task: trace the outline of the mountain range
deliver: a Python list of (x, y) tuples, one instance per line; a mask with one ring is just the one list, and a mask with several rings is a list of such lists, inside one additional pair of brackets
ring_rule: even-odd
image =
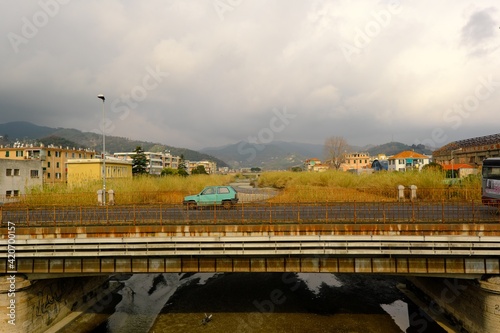
[[(216, 162), (219, 167), (242, 168), (258, 167), (264, 170), (274, 170), (285, 169), (295, 166), (302, 166), (304, 161), (309, 158), (323, 159), (324, 145), (294, 142), (275, 141), (264, 145), (254, 144), (244, 141), (217, 147), (204, 148), (197, 151), (189, 149), (169, 146), (164, 144), (130, 139), (122, 137), (106, 136), (106, 150), (110, 153), (132, 151), (139, 145), (144, 151), (159, 152), (170, 151), (171, 154), (179, 156), (183, 155), (186, 160), (211, 160)], [(46, 145), (52, 144), (58, 146), (81, 148), (89, 148), (102, 151), (102, 135), (90, 132), (82, 132), (76, 129), (56, 128), (40, 126), (27, 122), (10, 122), (0, 125), (0, 144), (5, 145), (18, 141), (22, 143), (42, 143)], [(421, 145), (414, 145), (410, 146), (399, 142), (390, 142), (379, 146), (368, 145), (363, 147), (351, 146), (350, 151), (355, 152), (365, 152), (373, 156), (380, 154), (390, 156), (405, 150), (413, 150), (422, 154), (430, 155), (433, 151)]]
[[(0, 144), (5, 145), (16, 142), (37, 144), (42, 143), (46, 145), (52, 144), (56, 146), (83, 148), (89, 148), (98, 151), (102, 151), (102, 135), (91, 132), (83, 132), (76, 129), (58, 128), (54, 128), (36, 125), (29, 122), (11, 122), (0, 124)], [(163, 152), (168, 151), (173, 155), (179, 156), (183, 155), (186, 160), (198, 161), (203, 160), (211, 160), (216, 162), (219, 167), (228, 167), (227, 163), (215, 157), (191, 149), (174, 147), (163, 144), (137, 140), (132, 140), (124, 137), (110, 136), (106, 135), (106, 151), (112, 154), (116, 152), (130, 152), (135, 150), (139, 145), (144, 151), (155, 152)]]
[[(254, 144), (245, 141), (241, 141), (235, 144), (226, 145), (219, 147), (204, 148), (199, 151), (216, 157), (227, 162), (232, 168), (241, 168), (258, 167), (265, 170), (285, 169), (296, 166), (302, 166), (306, 159), (313, 158), (324, 159), (324, 145), (292, 142), (275, 141), (265, 145)], [(390, 156), (406, 150), (412, 150), (422, 154), (431, 155), (433, 151), (422, 145), (408, 145), (398, 142), (390, 142), (385, 144), (375, 146), (369, 145), (361, 147), (357, 146), (349, 146), (351, 152), (364, 152), (372, 156), (383, 154)]]

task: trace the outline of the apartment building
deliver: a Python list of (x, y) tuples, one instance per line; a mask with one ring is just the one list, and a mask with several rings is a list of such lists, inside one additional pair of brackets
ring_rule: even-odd
[(90, 149), (74, 148), (50, 145), (46, 146), (43, 144), (38, 145), (28, 144), (24, 144), (17, 142), (11, 146), (0, 146), (0, 159), (19, 160), (29, 160), (41, 162), (42, 171), (40, 176), (44, 184), (48, 184), (67, 183), (67, 173), (66, 164), (69, 159), (80, 158), (90, 159), (96, 157), (96, 152)]
[(212, 174), (216, 173), (217, 169), (217, 167), (216, 162), (205, 160), (201, 161), (187, 161), (185, 162), (188, 169), (187, 171), (191, 174), (192, 170), (196, 169), (199, 166), (203, 166), (208, 174)]
[(349, 170), (358, 170), (368, 168), (372, 167), (371, 166), (371, 158), (369, 154), (364, 152), (358, 153), (360, 152), (353, 152), (355, 153), (350, 153), (345, 155), (345, 160), (343, 164), (341, 166), (342, 170), (346, 171)]
[[(149, 174), (154, 175), (161, 175), (161, 171), (165, 168), (170, 168), (177, 169), (179, 165), (181, 157), (177, 156), (173, 156), (168, 152), (144, 152), (148, 162), (146, 169)], [(115, 158), (131, 162), (133, 161), (133, 156), (137, 154), (134, 152), (118, 152), (113, 154)]]

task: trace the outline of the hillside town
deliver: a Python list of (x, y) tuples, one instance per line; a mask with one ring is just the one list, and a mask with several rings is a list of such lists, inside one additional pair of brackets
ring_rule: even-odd
[[(136, 152), (117, 152), (104, 156), (94, 150), (41, 144), (37, 146), (18, 143), (11, 145), (0, 146), (0, 192), (5, 201), (27, 193), (26, 189), (49, 184), (64, 184), (73, 185), (88, 181), (101, 179), (104, 165), (107, 179), (133, 178), (133, 159)], [(413, 170), (421, 171), (423, 167), (434, 162), (458, 179), (478, 172), (484, 158), (500, 156), (500, 134), (496, 134), (452, 142), (436, 150), (430, 155), (421, 154), (414, 151), (402, 151), (391, 156), (380, 154), (373, 156), (365, 152), (349, 152), (342, 155), (338, 170), (346, 172), (361, 173), (371, 173), (384, 170), (391, 172), (403, 172)], [(218, 169), (216, 162), (208, 160), (196, 161), (182, 160), (182, 156), (176, 156), (168, 152), (143, 152), (147, 162), (145, 172), (152, 176), (160, 176), (165, 169), (178, 169), (181, 163), (188, 174), (201, 167), (208, 174), (251, 171), (244, 169), (240, 170)], [(331, 161), (323, 160), (316, 157), (305, 159), (303, 166), (292, 168), (293, 171), (324, 172), (333, 168)]]

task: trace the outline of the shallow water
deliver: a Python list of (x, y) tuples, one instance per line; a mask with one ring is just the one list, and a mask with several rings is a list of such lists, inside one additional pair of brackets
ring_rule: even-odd
[[(177, 274), (135, 275), (124, 282), (124, 287), (120, 292), (122, 299), (106, 322), (92, 333), (153, 332), (295, 332), (344, 332), (348, 333), (361, 332), (387, 333), (398, 332), (445, 332), (426, 318), (426, 329), (422, 326), (411, 327), (412, 323), (422, 323), (418, 309), (410, 303), (396, 286), (405, 279), (384, 276), (276, 273), (233, 273), (229, 274)], [(206, 314), (212, 315), (212, 320), (205, 324), (201, 323)]]

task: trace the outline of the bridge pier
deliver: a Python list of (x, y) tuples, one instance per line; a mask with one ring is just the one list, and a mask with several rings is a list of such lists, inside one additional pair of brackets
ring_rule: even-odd
[(0, 332), (25, 333), (33, 333), (57, 331), (55, 328), (71, 315), (76, 315), (94, 306), (97, 312), (101, 310), (103, 302), (109, 297), (110, 290), (107, 276), (76, 277), (36, 280), (28, 280), (23, 274), (8, 274), (0, 276), (0, 307), (2, 315), (0, 323)]
[[(464, 279), (417, 277), (408, 277), (407, 279), (420, 291), (424, 293), (426, 300), (426, 306), (419, 311), (425, 311), (429, 316), (439, 316), (444, 315), (452, 320), (455, 327), (455, 331), (460, 333), (462, 328), (471, 333), (477, 333), (500, 332), (500, 276), (488, 276), (481, 279), (468, 280)], [(415, 327), (420, 327), (422, 330), (426, 328), (427, 322), (421, 318), (416, 320), (418, 314), (410, 314), (410, 320)]]

